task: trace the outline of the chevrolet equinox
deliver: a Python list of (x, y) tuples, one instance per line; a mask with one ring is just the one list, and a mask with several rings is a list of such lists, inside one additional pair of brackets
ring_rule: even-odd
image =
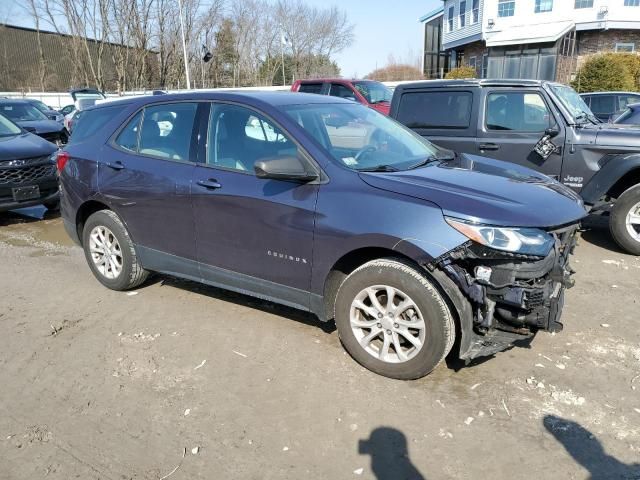
[(542, 330), (559, 332), (565, 289), (573, 284), (569, 262), (579, 221), (586, 215), (580, 196), (549, 177), (518, 165), (442, 149), (376, 111), (346, 100), (312, 94), (263, 92), (191, 93), (123, 99), (88, 109), (77, 124), (68, 146), (58, 156), (62, 213), (67, 233), (83, 247), (92, 274), (105, 286), (117, 291), (138, 287), (152, 271), (182, 277), (309, 311), (325, 322), (334, 319), (344, 347), (358, 363), (379, 374), (400, 379), (414, 379), (430, 373), (450, 352), (463, 360), (494, 354)]

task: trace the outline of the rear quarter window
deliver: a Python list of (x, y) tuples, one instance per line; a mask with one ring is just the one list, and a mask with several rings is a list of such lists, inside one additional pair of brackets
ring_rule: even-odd
[(397, 120), (410, 128), (439, 129), (468, 129), (471, 121), (471, 111), (473, 100), (473, 93), (464, 91), (437, 92), (407, 92), (402, 95), (398, 109)]
[(69, 142), (71, 144), (78, 143), (91, 137), (102, 130), (103, 127), (116, 115), (122, 110), (123, 106), (109, 106), (85, 111), (77, 112), (73, 122), (75, 122)]
[(322, 92), (322, 88), (323, 84), (321, 83), (306, 83), (300, 85), (298, 91), (302, 93), (308, 93), (319, 94)]

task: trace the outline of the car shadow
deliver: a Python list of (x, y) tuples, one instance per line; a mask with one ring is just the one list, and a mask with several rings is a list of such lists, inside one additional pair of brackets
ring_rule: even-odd
[(371, 458), (371, 469), (374, 475), (377, 480), (427, 480), (410, 460), (409, 455), (406, 436), (400, 431), (396, 429), (388, 427), (379, 427), (372, 431), (369, 438), (365, 440), (359, 440), (358, 445), (358, 453), (362, 455), (369, 455)]
[(598, 215), (590, 215), (582, 221), (582, 226), (583, 230), (581, 234), (581, 239), (593, 245), (616, 253), (627, 254), (624, 250), (621, 249), (613, 239), (609, 230), (609, 221), (608, 216)]
[(197, 282), (158, 274), (153, 276), (144, 284), (148, 286), (156, 284), (178, 288), (214, 299), (228, 302), (280, 316), (292, 320), (311, 326), (316, 327), (326, 333), (333, 333), (336, 329), (334, 321), (326, 322), (320, 321), (317, 316), (309, 312), (304, 311), (247, 295), (211, 286)]
[(60, 217), (60, 212), (49, 210), (42, 206), (37, 206), (4, 212), (0, 213), (0, 227), (16, 224), (20, 224), (36, 222), (44, 220), (52, 220)]
[(543, 424), (547, 431), (553, 435), (558, 442), (562, 444), (569, 455), (580, 465), (590, 473), (590, 479), (594, 480), (615, 479), (626, 479), (631, 480), (640, 478), (640, 463), (626, 464), (606, 453), (601, 443), (593, 434), (578, 423), (552, 415), (546, 415), (543, 420)]

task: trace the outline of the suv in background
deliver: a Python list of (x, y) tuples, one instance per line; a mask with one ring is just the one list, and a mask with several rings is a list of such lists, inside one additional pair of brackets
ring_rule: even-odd
[(630, 104), (640, 103), (640, 93), (632, 92), (592, 92), (590, 93), (582, 93), (580, 95), (591, 111), (598, 119), (604, 122), (609, 122), (622, 113), (626, 108)]
[[(586, 214), (581, 198), (568, 188), (532, 170), (471, 155), (451, 155), (374, 110), (350, 101), (317, 95), (271, 92), (193, 92), (122, 99), (90, 108), (82, 112), (68, 146), (59, 155), (62, 215), (67, 233), (83, 246), (89, 267), (103, 286), (122, 291), (142, 284), (150, 271), (183, 277), (313, 312), (324, 322), (334, 318), (343, 345), (358, 362), (379, 374), (402, 379), (418, 378), (430, 372), (452, 350), (463, 360), (495, 353), (542, 330), (559, 332), (565, 289), (573, 284), (569, 263), (579, 222)], [(365, 132), (346, 143), (342, 128)]]
[(56, 209), (58, 205), (58, 182), (56, 168), (56, 156), (57, 148), (51, 143), (25, 130), (4, 116), (0, 115), (0, 212), (42, 204), (49, 209)]
[(400, 85), (395, 89), (390, 116), (442, 147), (456, 151), (479, 154), (525, 166), (550, 176), (579, 193), (592, 212), (608, 216), (611, 234), (621, 248), (632, 254), (640, 255), (640, 136), (637, 129), (629, 126), (601, 123), (572, 87), (553, 82), (532, 80), (434, 80)]
[(291, 88), (291, 92), (309, 93), (327, 95), (345, 99), (357, 102), (374, 109), (379, 112), (385, 115), (389, 115), (390, 104), (392, 96), (392, 91), (386, 86), (378, 81), (368, 80), (324, 79), (315, 79), (311, 80), (299, 80), (295, 81)]

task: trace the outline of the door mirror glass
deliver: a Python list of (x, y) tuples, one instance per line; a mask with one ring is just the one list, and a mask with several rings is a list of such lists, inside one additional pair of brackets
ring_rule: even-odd
[(268, 179), (291, 180), (305, 182), (316, 180), (318, 177), (317, 173), (309, 171), (306, 166), (304, 161), (297, 156), (284, 155), (275, 157), (262, 159), (256, 162), (254, 166), (255, 173), (258, 178)]

